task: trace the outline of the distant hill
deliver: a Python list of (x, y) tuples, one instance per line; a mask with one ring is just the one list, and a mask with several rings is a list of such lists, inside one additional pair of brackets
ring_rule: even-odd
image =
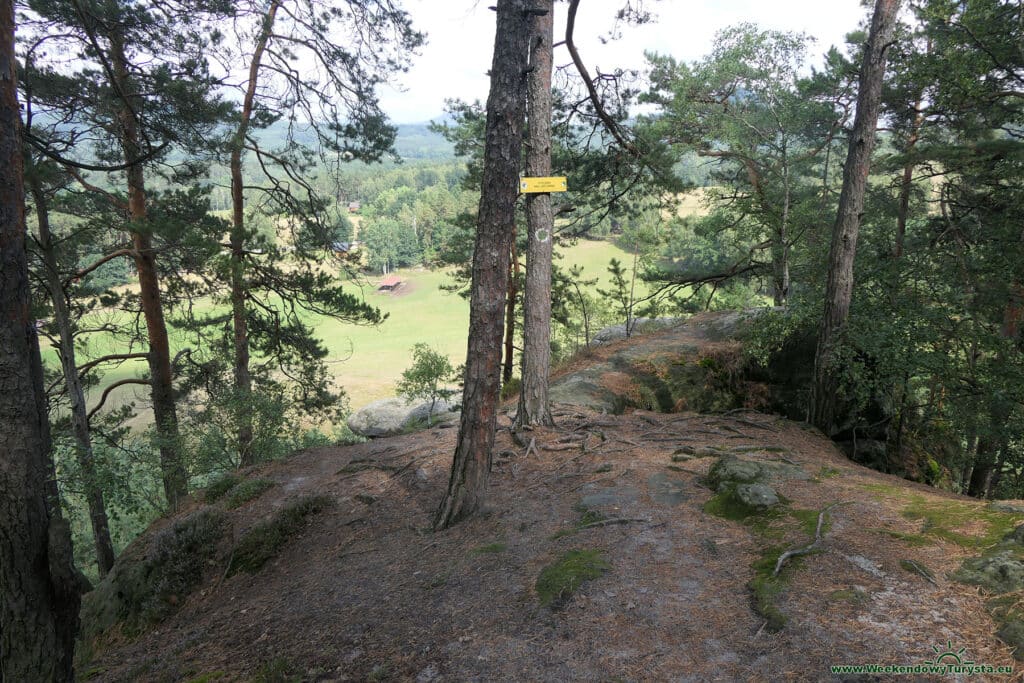
[[(449, 160), (454, 158), (453, 146), (439, 134), (432, 132), (429, 128), (429, 122), (409, 124), (399, 124), (395, 145), (396, 152), (403, 160)], [(283, 144), (286, 138), (288, 123), (280, 120), (269, 128), (259, 132), (257, 136), (266, 146), (277, 147)], [(295, 137), (300, 143), (311, 144), (316, 140), (310, 127), (296, 124)]]

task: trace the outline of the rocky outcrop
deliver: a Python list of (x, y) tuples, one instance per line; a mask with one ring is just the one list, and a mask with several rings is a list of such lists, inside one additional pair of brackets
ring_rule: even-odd
[(348, 427), (356, 434), (366, 437), (383, 437), (406, 433), (432, 425), (448, 424), (458, 419), (459, 411), (456, 405), (440, 398), (434, 405), (431, 413), (431, 403), (427, 401), (419, 403), (408, 403), (400, 398), (385, 398), (369, 404), (350, 416), (347, 421)]
[[(633, 319), (630, 328), (630, 336), (658, 331), (669, 328), (682, 322), (683, 318), (651, 318), (642, 317)], [(591, 340), (592, 345), (601, 345), (627, 338), (626, 325), (624, 324), (614, 325), (604, 328), (596, 333)]]

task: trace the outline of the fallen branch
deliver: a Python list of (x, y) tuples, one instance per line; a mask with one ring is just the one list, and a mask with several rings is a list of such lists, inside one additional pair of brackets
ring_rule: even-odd
[(558, 444), (544, 445), (540, 446), (541, 449), (547, 451), (558, 451), (575, 450), (580, 447), (580, 443), (575, 443), (571, 444)]
[(772, 426), (763, 424), (750, 420), (739, 418), (732, 418), (734, 422), (748, 426), (773, 432), (778, 432), (778, 430)]
[(827, 506), (820, 511), (817, 522), (814, 541), (810, 544), (806, 546), (788, 551), (779, 556), (772, 574), (773, 577), (779, 574), (785, 562), (791, 558), (808, 554), (817, 549), (822, 540), (821, 531), (827, 514), (832, 508), (845, 503), (834, 503)]
[(915, 560), (908, 560), (901, 560), (900, 563), (901, 567), (906, 570), (919, 575), (934, 586), (938, 586), (939, 585), (935, 579), (933, 574), (929, 569), (919, 562)]
[(640, 522), (650, 522), (650, 519), (640, 518), (612, 518), (610, 519), (599, 520), (582, 525), (576, 528), (579, 530), (595, 527), (599, 527)]

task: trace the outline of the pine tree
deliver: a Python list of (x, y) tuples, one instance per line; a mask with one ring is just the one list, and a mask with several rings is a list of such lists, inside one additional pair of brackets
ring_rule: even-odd
[(30, 315), (29, 284), (25, 249), (26, 233), (19, 106), (16, 93), (17, 72), (14, 42), (14, 9), (11, 0), (1, 0), (0, 5), (0, 265), (0, 388), (0, 449), (4, 454), (0, 461), (0, 670), (6, 681), (73, 681), (72, 655), (77, 628), (81, 586), (73, 566), (68, 526), (61, 518), (50, 451), (50, 437), (45, 406), (42, 365), (34, 321)]
[(487, 109), (486, 142), (483, 161), (482, 190), (474, 254), (469, 337), (459, 434), (447, 491), (434, 517), (434, 529), (443, 529), (472, 514), (482, 505), (489, 477), (500, 390), (501, 347), (510, 247), (515, 234), (515, 214), (525, 106), (525, 75), (529, 37), (528, 8), (524, 0), (497, 0), (497, 26)]

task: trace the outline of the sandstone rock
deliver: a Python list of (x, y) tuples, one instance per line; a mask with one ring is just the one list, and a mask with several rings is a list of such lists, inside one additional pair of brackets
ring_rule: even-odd
[[(379, 437), (390, 436), (404, 433), (427, 426), (430, 401), (410, 404), (399, 398), (388, 398), (376, 401), (365, 406), (348, 418), (347, 425), (354, 433), (367, 437)], [(453, 405), (446, 401), (438, 400), (434, 406), (431, 424), (435, 425), (457, 419), (459, 412)]]
[(1011, 549), (989, 555), (965, 560), (954, 576), (960, 582), (981, 586), (995, 593), (1004, 593), (1024, 589), (1024, 564)]
[(761, 483), (753, 483), (751, 484), (741, 484), (736, 486), (735, 493), (736, 498), (747, 506), (760, 510), (765, 510), (780, 503), (780, 500), (776, 492), (771, 486)]
[[(633, 319), (631, 327), (631, 336), (656, 331), (670, 327), (682, 321), (682, 318), (648, 318), (642, 317)], [(624, 323), (604, 328), (596, 333), (591, 340), (591, 345), (601, 345), (626, 338), (626, 325)]]
[(711, 468), (707, 476), (709, 485), (718, 492), (723, 492), (743, 483), (753, 483), (766, 478), (766, 472), (760, 463), (740, 459), (733, 456), (722, 456)]

